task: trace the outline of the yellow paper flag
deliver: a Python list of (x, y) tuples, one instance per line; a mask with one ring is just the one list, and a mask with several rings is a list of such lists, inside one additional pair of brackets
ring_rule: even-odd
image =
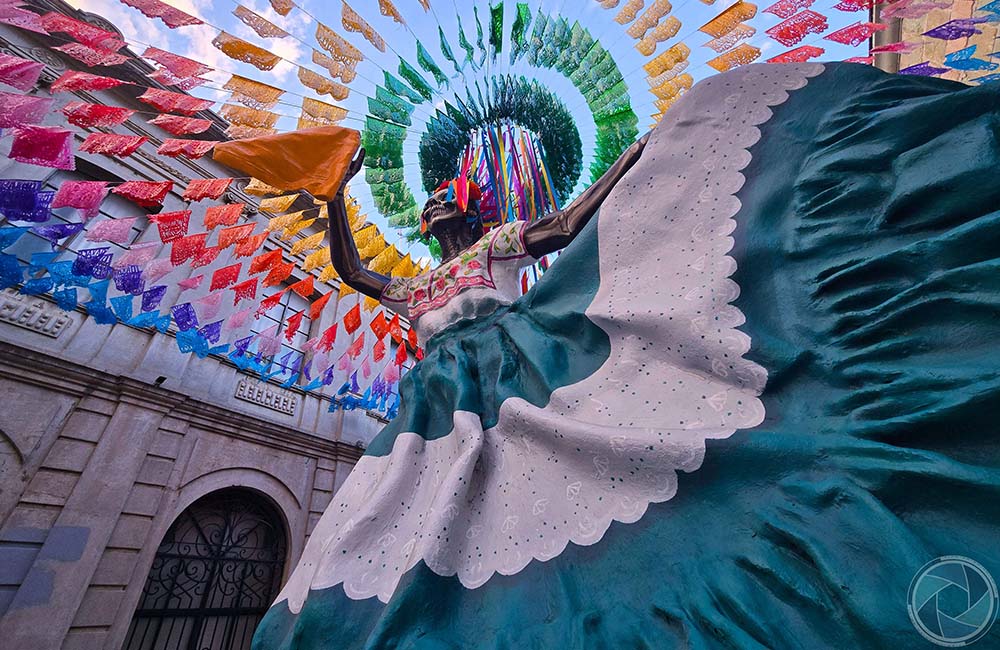
[(283, 241), (290, 241), (292, 237), (313, 224), (316, 220), (314, 217), (313, 219), (303, 220), (293, 223), (286, 227), (280, 238)]
[(265, 196), (271, 194), (279, 194), (283, 191), (267, 184), (253, 177), (244, 189), (247, 194), (250, 194), (256, 196)]
[(322, 244), (326, 235), (327, 234), (321, 231), (297, 241), (292, 247), (290, 253), (292, 255), (297, 255), (300, 253), (314, 249)]
[(273, 213), (278, 213), (287, 211), (299, 196), (298, 194), (289, 194), (287, 195), (262, 199), (259, 205), (259, 211)]
[(304, 271), (309, 272), (317, 268), (330, 264), (330, 247), (326, 246), (311, 253), (305, 259), (302, 267)]
[(386, 248), (374, 258), (370, 262), (368, 268), (373, 271), (384, 275), (389, 274), (399, 261), (399, 253), (394, 245), (391, 245)]
[(324, 267), (319, 277), (319, 282), (329, 282), (338, 277), (338, 275), (334, 267), (331, 264)]

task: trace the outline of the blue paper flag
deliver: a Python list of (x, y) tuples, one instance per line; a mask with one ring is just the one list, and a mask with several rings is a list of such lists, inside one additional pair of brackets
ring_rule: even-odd
[(25, 226), (21, 227), (7, 226), (0, 229), (0, 250), (3, 250), (17, 242), (23, 234), (29, 230), (29, 227)]
[(132, 319), (133, 311), (133, 296), (129, 295), (123, 295), (111, 299), (110, 302), (113, 310), (118, 319), (123, 322), (127, 322)]
[(73, 274), (74, 261), (65, 260), (67, 261), (52, 262), (47, 265), (48, 272), (57, 286), (63, 285), (87, 288), (92, 281), (91, 277)]
[(6, 288), (15, 286), (23, 281), (24, 268), (15, 256), (7, 254), (0, 254), (0, 288)]
[(20, 290), (21, 294), (32, 295), (39, 295), (44, 294), (50, 291), (54, 288), (54, 281), (49, 277), (42, 277), (40, 278), (34, 278), (30, 279), (24, 284)]
[(89, 283), (86, 288), (89, 290), (91, 297), (91, 301), (95, 301), (102, 304), (106, 302), (110, 282), (108, 279)]
[(318, 377), (302, 387), (304, 391), (312, 391), (319, 390), (323, 385), (321, 378)]
[(106, 304), (92, 300), (84, 305), (89, 315), (99, 324), (115, 324), (117, 320), (116, 316)]
[(57, 251), (53, 252), (36, 252), (31, 255), (30, 262), (30, 266), (28, 271), (30, 275), (47, 272), (49, 267), (61, 253)]
[(53, 297), (59, 307), (66, 311), (72, 311), (77, 307), (78, 301), (77, 288), (64, 288), (58, 290), (53, 293)]

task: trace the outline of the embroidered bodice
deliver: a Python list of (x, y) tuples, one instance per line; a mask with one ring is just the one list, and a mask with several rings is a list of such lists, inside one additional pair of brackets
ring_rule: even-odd
[(385, 306), (408, 318), (422, 340), (426, 340), (449, 325), (464, 319), (472, 319), (491, 313), (500, 306), (512, 303), (520, 294), (519, 269), (536, 261), (526, 250), (523, 237), (527, 222), (515, 221), (504, 225), (490, 232), (454, 259), (429, 272), (410, 278), (393, 278), (383, 291), (381, 301)]

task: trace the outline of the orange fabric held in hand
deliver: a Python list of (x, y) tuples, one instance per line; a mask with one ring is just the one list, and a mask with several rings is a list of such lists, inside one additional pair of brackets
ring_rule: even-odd
[(317, 128), (226, 142), (215, 145), (213, 157), (216, 161), (238, 170), (284, 191), (306, 190), (320, 200), (330, 201), (335, 197), (348, 167), (360, 145), (360, 133), (355, 130), (337, 126), (326, 126)]

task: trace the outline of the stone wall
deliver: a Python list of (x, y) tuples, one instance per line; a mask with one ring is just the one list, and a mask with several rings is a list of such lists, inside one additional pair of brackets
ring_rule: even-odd
[(362, 450), (356, 446), (342, 443), (208, 402), (200, 396), (101, 371), (49, 355), (0, 342), (0, 392), (4, 397), (0, 454), (0, 635), (6, 648), (118, 649), (123, 641), (157, 547), (167, 529), (186, 507), (206, 494), (229, 487), (250, 488), (271, 501), (282, 514), (288, 534), (287, 574), (294, 566), (315, 523)]
[[(362, 411), (328, 413), (330, 400), (340, 383), (312, 392), (262, 382), (238, 370), (226, 357), (180, 354), (174, 336), (120, 324), (100, 326), (81, 309), (65, 313), (45, 297), (22, 295), (11, 289), (0, 292), (0, 582), (0, 648), (20, 650), (117, 650), (123, 643), (157, 548), (172, 523), (193, 501), (218, 490), (234, 487), (249, 489), (280, 511), (287, 533), (285, 576), (293, 569), (316, 522), (362, 452), (385, 423), (376, 414)], [(163, 210), (195, 209), (193, 220), (200, 220), (206, 206), (186, 203), (180, 194), (191, 179), (239, 176), (208, 158), (167, 160), (154, 151), (165, 135), (147, 123), (148, 115), (140, 113), (118, 131), (150, 137), (149, 143), (127, 159), (78, 154), (76, 172), (68, 173), (20, 164), (5, 157), (11, 139), (0, 140), (0, 178), (35, 179), (54, 187), (66, 180), (171, 180), (176, 185), (164, 203)], [(0, 24), (0, 51), (45, 62), (42, 85), (56, 79), (73, 62), (48, 50), (43, 37)], [(103, 92), (54, 94), (56, 105), (75, 100), (150, 110), (135, 100), (142, 88), (124, 86)], [(146, 220), (149, 211), (110, 195), (97, 219), (139, 216), (134, 242), (156, 240), (156, 228)], [(316, 337), (359, 300), (355, 294), (338, 306), (339, 280), (317, 289), (335, 294), (320, 317), (304, 326), (303, 336)], [(234, 182), (224, 201), (246, 204), (244, 216), (263, 227), (268, 216), (256, 213), (257, 199), (244, 193), (244, 179)], [(114, 76), (148, 86), (149, 66), (138, 59), (116, 68)], [(63, 12), (114, 29), (99, 17), (77, 12), (59, 0), (36, 0), (31, 6)], [(178, 282), (196, 271), (180, 267), (163, 283), (171, 286), (163, 304), (180, 303)], [(288, 260), (292, 243), (271, 237), (263, 250), (281, 249)], [(28, 236), (4, 252), (27, 256)], [(87, 242), (64, 240), (67, 256)], [(222, 260), (196, 270), (210, 277)], [(208, 135), (223, 140), (221, 119)], [(333, 352), (339, 354), (351, 341), (342, 336)], [(305, 278), (298, 266), (285, 285)], [(303, 197), (294, 209), (316, 207)], [(223, 319), (232, 309), (230, 298), (218, 317)], [(76, 146), (86, 134), (78, 131)]]

